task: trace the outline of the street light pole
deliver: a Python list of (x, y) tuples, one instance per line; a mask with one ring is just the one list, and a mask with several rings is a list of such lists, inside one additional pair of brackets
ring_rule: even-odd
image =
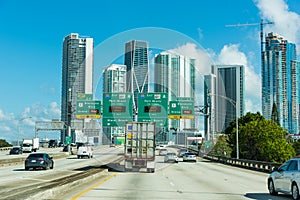
[(238, 134), (239, 136), (238, 129), (238, 109), (237, 102), (232, 99), (225, 96), (215, 94), (209, 93), (208, 96), (217, 96), (225, 99), (229, 101), (236, 109), (236, 158), (239, 159), (239, 145), (238, 136), (239, 138)]
[(17, 142), (17, 146), (19, 146), (19, 142), (20, 132), (20, 122), (26, 119), (33, 118), (31, 116), (29, 117), (24, 117), (18, 120), (18, 129)]

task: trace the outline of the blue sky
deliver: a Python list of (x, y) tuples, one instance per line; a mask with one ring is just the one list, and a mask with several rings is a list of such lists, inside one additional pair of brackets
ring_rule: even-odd
[[(244, 64), (246, 68), (246, 110), (252, 112), (261, 111), (260, 94), (260, 57), (259, 26), (235, 27), (228, 28), (224, 25), (242, 23), (259, 23), (262, 18), (266, 21), (274, 21), (276, 25), (269, 25), (264, 27), (266, 31), (275, 31), (300, 46), (300, 0), (221, 0), (206, 1), (202, 0), (186, 1), (160, 1), (156, 0), (148, 1), (67, 1), (54, 0), (49, 2), (34, 0), (30, 1), (0, 0), (0, 17), (1, 21), (0, 36), (1, 65), (0, 82), (1, 87), (0, 104), (0, 139), (15, 140), (18, 129), (18, 121), (25, 117), (33, 117), (20, 122), (21, 137), (34, 137), (34, 126), (36, 121), (48, 120), (60, 118), (62, 50), (63, 37), (71, 33), (94, 37), (95, 47), (103, 47), (106, 40), (109, 45), (112, 40), (117, 41), (121, 37), (129, 33), (140, 33), (135, 29), (149, 30), (145, 27), (161, 28), (177, 34), (183, 34), (188, 43), (174, 41), (174, 47), (169, 47), (185, 54), (199, 56), (205, 51), (216, 64)], [(151, 38), (149, 42), (150, 48), (152, 40), (156, 40), (157, 43), (164, 42), (166, 36), (158, 34), (149, 34)], [(123, 40), (120, 41), (121, 52), (124, 47)], [(120, 46), (110, 46), (110, 51)], [(98, 59), (102, 59), (100, 54)]]

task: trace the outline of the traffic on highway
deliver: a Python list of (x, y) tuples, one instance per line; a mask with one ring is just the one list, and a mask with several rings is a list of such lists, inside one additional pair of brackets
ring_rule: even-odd
[[(291, 195), (281, 194), (275, 196), (271, 196), (268, 191), (267, 182), (268, 174), (225, 165), (209, 161), (199, 157), (196, 158), (196, 162), (183, 162), (184, 158), (179, 156), (184, 150), (181, 148), (177, 148), (166, 146), (160, 147), (166, 151), (166, 155), (159, 155), (159, 149), (155, 149), (155, 173), (133, 172), (125, 171), (124, 152), (124, 146), (110, 147), (108, 144), (100, 147), (93, 147), (93, 158), (78, 159), (76, 154), (72, 155), (62, 152), (62, 148), (45, 148), (38, 150), (53, 156), (54, 164), (54, 168), (49, 170), (39, 169), (35, 169), (25, 170), (24, 162), (9, 166), (4, 166), (0, 167), (0, 177), (1, 199), (35, 199), (42, 196), (42, 199), (140, 199), (228, 199), (291, 199)], [(31, 153), (25, 153), (17, 155), (9, 155), (9, 152), (0, 152), (0, 160), (18, 157), (24, 159)], [(168, 162), (165, 157), (168, 155), (176, 155), (177, 162)], [(54, 158), (58, 154), (63, 154), (65, 157)]]

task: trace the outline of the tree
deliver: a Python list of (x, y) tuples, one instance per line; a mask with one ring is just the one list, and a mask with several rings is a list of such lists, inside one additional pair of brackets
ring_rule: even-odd
[(4, 147), (8, 147), (13, 146), (6, 141), (7, 140), (2, 139), (0, 139), (0, 148)]
[[(263, 161), (276, 162), (281, 163), (287, 160), (295, 155), (295, 151), (291, 143), (288, 142), (286, 138), (289, 134), (283, 128), (277, 125), (274, 121), (270, 120), (266, 120), (258, 113), (255, 114), (247, 113), (247, 115), (239, 119), (239, 154), (241, 159), (246, 159)], [(229, 123), (235, 127), (229, 127), (226, 129), (229, 136), (228, 142), (233, 149), (231, 157), (235, 157), (236, 147), (236, 136), (235, 123)], [(229, 135), (229, 130), (232, 130)]]
[(232, 150), (227, 141), (228, 139), (228, 135), (220, 135), (217, 139), (217, 141), (210, 153), (214, 155), (221, 156), (230, 156)]

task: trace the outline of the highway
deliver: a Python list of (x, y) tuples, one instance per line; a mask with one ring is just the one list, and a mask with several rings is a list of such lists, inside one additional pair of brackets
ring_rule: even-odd
[[(267, 190), (266, 181), (268, 174), (234, 167), (199, 159), (197, 163), (187, 163), (183, 162), (175, 163), (163, 163), (163, 156), (156, 156), (156, 169), (155, 173), (123, 172), (115, 169), (105, 173), (101, 176), (86, 183), (75, 185), (54, 195), (46, 196), (40, 196), (40, 199), (77, 199), (81, 200), (102, 199), (170, 199), (210, 199), (215, 200), (222, 199), (235, 200), (246, 199), (267, 200), (290, 199), (292, 197), (285, 195), (273, 196), (269, 195)], [(95, 155), (93, 159), (77, 159), (75, 155), (65, 158), (55, 160), (55, 166), (53, 170), (28, 171), (24, 171), (24, 165), (19, 165), (0, 168), (0, 191), (1, 195), (0, 199), (22, 199), (22, 190), (29, 187), (38, 189), (42, 185), (56, 179), (81, 172), (89, 167), (102, 165), (122, 156), (123, 149), (120, 147), (115, 148), (103, 147), (95, 151)], [(20, 195), (9, 196), (19, 190)], [(44, 189), (48, 187), (41, 187)], [(174, 151), (174, 149), (168, 149)]]
[(269, 195), (266, 184), (266, 180), (269, 175), (265, 173), (252, 171), (248, 170), (211, 162), (207, 160), (200, 160), (196, 163), (179, 162), (178, 164), (174, 163), (163, 163), (163, 156), (157, 156), (156, 172), (152, 174), (146, 173), (122, 172), (110, 172), (106, 177), (93, 182), (88, 185), (79, 187), (60, 197), (63, 199), (81, 200), (104, 199), (156, 199), (184, 199), (239, 200), (243, 199), (268, 200), (291, 199), (288, 195), (273, 196)]

